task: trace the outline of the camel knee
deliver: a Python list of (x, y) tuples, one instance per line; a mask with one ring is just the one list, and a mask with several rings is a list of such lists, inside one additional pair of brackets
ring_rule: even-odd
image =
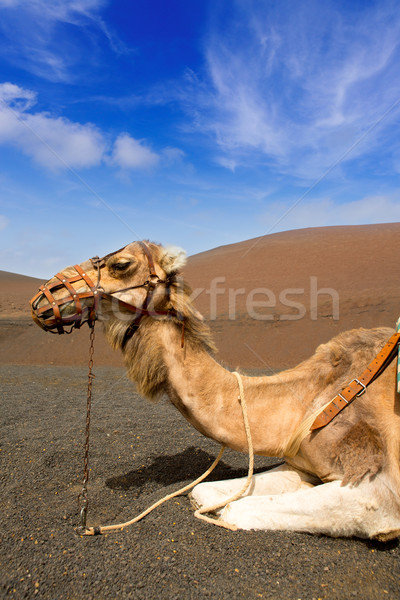
[(212, 482), (207, 482), (201, 483), (194, 487), (189, 496), (191, 503), (196, 509), (214, 505), (228, 499), (238, 492), (244, 484), (246, 478), (241, 478), (237, 479), (227, 480)]
[[(279, 495), (313, 487), (319, 480), (315, 477), (300, 472), (285, 464), (283, 464), (268, 471), (254, 475), (248, 488), (242, 495), (242, 497), (255, 496)], [(226, 502), (243, 488), (247, 477), (211, 482), (206, 482), (198, 484), (189, 495), (190, 501), (195, 508), (201, 508), (219, 503), (225, 500)]]
[(313, 487), (321, 481), (316, 477), (303, 473), (285, 463), (265, 472), (256, 474), (253, 478), (250, 495), (255, 496), (278, 495), (296, 491), (300, 489), (304, 489)]

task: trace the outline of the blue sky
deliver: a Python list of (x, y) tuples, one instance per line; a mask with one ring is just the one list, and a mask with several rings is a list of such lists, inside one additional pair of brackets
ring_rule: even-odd
[(140, 237), (183, 246), (191, 255), (217, 246), (283, 230), (306, 227), (400, 221), (400, 7), (395, 1), (256, 0), (0, 0), (0, 269), (46, 278), (66, 265), (108, 252)]

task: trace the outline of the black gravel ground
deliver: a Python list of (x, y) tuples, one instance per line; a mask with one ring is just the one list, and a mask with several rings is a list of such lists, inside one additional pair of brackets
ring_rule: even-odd
[[(187, 496), (178, 497), (159, 508), (138, 524), (123, 531), (95, 537), (80, 537), (74, 529), (79, 525), (77, 495), (81, 489), (86, 395), (86, 369), (70, 367), (27, 367), (1, 366), (0, 539), (1, 598), (90, 599), (240, 599), (264, 598), (285, 599), (351, 598), (378, 599), (399, 597), (400, 551), (397, 540), (387, 544), (351, 539), (337, 539), (285, 532), (230, 532), (195, 519)], [(139, 397), (121, 369), (98, 368), (96, 374), (92, 420), (88, 524), (104, 524), (127, 520), (162, 496), (194, 479), (205, 470), (218, 452), (218, 446), (192, 429), (166, 400), (154, 406)], [(228, 451), (211, 478), (223, 478), (246, 475), (246, 456)], [(258, 458), (255, 465), (259, 469), (275, 463), (272, 459)]]

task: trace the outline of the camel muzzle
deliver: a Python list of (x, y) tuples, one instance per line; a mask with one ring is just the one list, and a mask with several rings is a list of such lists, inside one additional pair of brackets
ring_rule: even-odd
[[(85, 322), (92, 326), (97, 317), (98, 295), (97, 287), (79, 265), (75, 265), (76, 276), (67, 277), (61, 273), (57, 273), (54, 277), (42, 285), (30, 302), (33, 319), (43, 330), (58, 334), (71, 333), (73, 329), (79, 329)], [(78, 292), (74, 286), (77, 282), (80, 288), (84, 282), (86, 290)]]
[[(97, 272), (97, 280), (96, 285), (78, 263), (73, 267), (77, 275), (68, 276), (60, 272), (40, 287), (38, 292), (30, 301), (33, 320), (43, 329), (52, 333), (71, 333), (73, 329), (78, 329), (86, 322), (91, 328), (98, 317), (98, 310), (102, 299), (116, 304), (118, 308), (135, 316), (127, 330), (124, 338), (125, 342), (134, 334), (143, 316), (175, 318), (182, 323), (182, 348), (184, 337), (184, 318), (173, 309), (163, 310), (152, 310), (148, 308), (155, 288), (159, 285), (169, 285), (170, 276), (160, 280), (156, 272), (152, 255), (147, 245), (143, 242), (138, 242), (141, 247), (148, 262), (149, 276), (144, 282), (107, 293), (101, 286), (101, 270), (105, 265), (108, 258), (121, 251), (123, 248), (107, 255), (102, 258), (96, 257), (89, 259), (92, 266)], [(147, 295), (143, 306), (139, 307), (114, 297), (113, 294), (140, 288), (147, 288)]]

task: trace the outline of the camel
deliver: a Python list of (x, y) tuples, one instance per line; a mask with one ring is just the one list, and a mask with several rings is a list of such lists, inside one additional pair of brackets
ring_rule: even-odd
[[(394, 332), (389, 328), (382, 327), (369, 330), (357, 329), (345, 332), (318, 347), (313, 356), (291, 369), (268, 376), (242, 376), (254, 454), (283, 458), (282, 465), (253, 476), (250, 486), (240, 498), (216, 511), (215, 518), (241, 529), (281, 530), (350, 537), (371, 538), (387, 541), (400, 535), (400, 399), (395, 387), (396, 373), (395, 361), (369, 386), (365, 393), (340, 412), (328, 425), (306, 435), (295, 455), (287, 456), (285, 452), (296, 428), (311, 414), (331, 400), (338, 392), (361, 373)], [(140, 394), (154, 402), (165, 393), (171, 402), (200, 433), (239, 452), (248, 453), (248, 447), (238, 395), (238, 380), (214, 358), (215, 350), (209, 327), (191, 301), (191, 291), (180, 274), (186, 260), (184, 251), (175, 247), (166, 247), (150, 242), (134, 242), (102, 259), (97, 258), (63, 270), (45, 284), (32, 300), (33, 317), (40, 326), (61, 333), (66, 322), (77, 328), (85, 322), (101, 321), (107, 338), (113, 348), (122, 351), (128, 374)], [(243, 486), (243, 478), (200, 483), (191, 492), (191, 501), (196, 508), (209, 506), (229, 498)]]

